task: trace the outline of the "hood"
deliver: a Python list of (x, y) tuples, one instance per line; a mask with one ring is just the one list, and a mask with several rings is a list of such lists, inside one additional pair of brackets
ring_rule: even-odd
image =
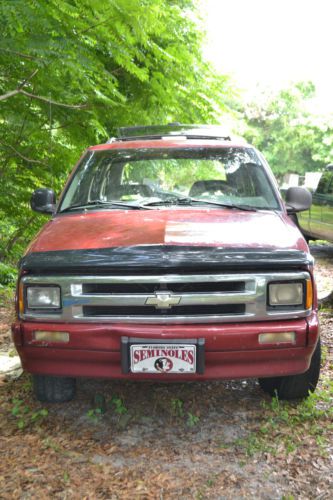
[(307, 252), (307, 245), (297, 228), (285, 214), (265, 211), (255, 212), (240, 211), (227, 209), (201, 209), (166, 209), (134, 211), (135, 210), (90, 211), (83, 214), (68, 214), (58, 215), (46, 224), (28, 248), (26, 253), (68, 250), (80, 250), (118, 248), (148, 245), (166, 245), (257, 249), (262, 248), (276, 250), (296, 249)]

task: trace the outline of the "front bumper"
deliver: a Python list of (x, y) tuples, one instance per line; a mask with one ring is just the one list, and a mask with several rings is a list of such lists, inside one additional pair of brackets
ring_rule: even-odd
[[(12, 325), (13, 338), (24, 368), (29, 373), (61, 376), (86, 377), (98, 377), (137, 380), (141, 379), (176, 380), (234, 379), (239, 378), (281, 376), (302, 373), (308, 369), (318, 337), (318, 319), (315, 311), (310, 317), (302, 319), (274, 322), (240, 323), (208, 325), (168, 325), (100, 324), (78, 324), (27, 322), (18, 322)], [(205, 340), (205, 370), (203, 374), (143, 374), (123, 373), (121, 366), (121, 337), (138, 337), (144, 339), (157, 339), (161, 341), (169, 339), (187, 339), (200, 338)], [(296, 344), (259, 344), (258, 337), (260, 333), (279, 333), (292, 331), (296, 333)], [(69, 332), (69, 342), (61, 344), (37, 342), (32, 335), (35, 330), (60, 331)]]

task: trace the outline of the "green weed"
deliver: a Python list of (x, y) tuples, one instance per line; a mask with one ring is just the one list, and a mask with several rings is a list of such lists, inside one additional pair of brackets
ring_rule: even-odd
[(195, 415), (190, 412), (188, 412), (187, 415), (187, 422), (188, 427), (193, 427), (198, 424), (198, 423), (200, 419), (197, 415)]
[(209, 487), (213, 487), (215, 483), (215, 479), (211, 478), (209, 478), (206, 483), (207, 486)]
[(102, 415), (102, 411), (101, 408), (92, 408), (87, 411), (86, 415), (92, 423), (96, 424), (100, 419)]
[(46, 450), (49, 449), (50, 449), (58, 453), (59, 452), (61, 451), (61, 447), (54, 441), (49, 437), (46, 438), (42, 440), (42, 448)]
[(70, 478), (69, 474), (66, 470), (63, 474), (63, 478), (64, 482), (67, 482), (65, 483), (69, 482)]
[(234, 443), (237, 448), (243, 449), (247, 456), (252, 456), (259, 452), (269, 452), (274, 455), (274, 449), (269, 442), (258, 433), (252, 432), (245, 438), (237, 439)]
[(48, 411), (45, 407), (37, 410), (32, 409), (32, 408), (25, 404), (23, 400), (14, 398), (12, 402), (13, 406), (11, 412), (11, 413), (17, 420), (17, 425), (18, 429), (22, 430), (26, 428), (42, 421), (48, 416)]
[(172, 415), (176, 417), (183, 417), (184, 415), (184, 402), (181, 400), (176, 398), (171, 400), (171, 407)]
[(124, 404), (123, 400), (119, 397), (115, 396), (113, 396), (110, 402), (110, 406), (114, 408), (115, 413), (119, 414), (117, 415), (122, 415), (126, 414), (128, 410)]
[(108, 402), (103, 394), (96, 394), (94, 397), (92, 402), (93, 408), (91, 408), (87, 411), (86, 416), (90, 419), (92, 423), (96, 423), (100, 421), (101, 417), (109, 410), (117, 414), (119, 418), (124, 415), (128, 412), (123, 400), (119, 397), (115, 395)]

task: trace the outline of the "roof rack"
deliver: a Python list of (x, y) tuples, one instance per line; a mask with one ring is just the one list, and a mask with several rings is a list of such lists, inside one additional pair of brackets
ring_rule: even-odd
[(231, 140), (231, 138), (221, 126), (207, 125), (187, 125), (176, 122), (165, 125), (142, 126), (122, 127), (118, 129), (118, 138), (112, 138), (107, 142), (109, 143), (116, 141), (114, 140), (121, 141), (145, 140), (144, 139), (156, 140), (174, 136), (192, 139), (202, 139)]

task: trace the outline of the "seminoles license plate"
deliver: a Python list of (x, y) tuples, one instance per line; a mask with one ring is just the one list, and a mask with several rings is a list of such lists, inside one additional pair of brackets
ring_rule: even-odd
[(187, 373), (196, 373), (196, 345), (162, 344), (150, 344), (144, 345), (130, 345), (130, 353), (131, 371), (134, 373), (176, 373), (180, 374)]

